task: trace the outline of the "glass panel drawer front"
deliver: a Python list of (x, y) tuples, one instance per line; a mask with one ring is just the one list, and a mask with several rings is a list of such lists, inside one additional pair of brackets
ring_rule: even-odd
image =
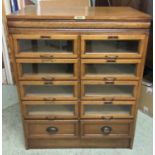
[(22, 81), (24, 82), (20, 82), (21, 95), (23, 100), (65, 100), (65, 99), (69, 100), (73, 100), (77, 99), (78, 93), (78, 89), (77, 82), (57, 81), (44, 81), (46, 82), (40, 81)]
[(136, 94), (137, 86), (138, 83), (134, 81), (83, 81), (82, 84), (82, 90), (81, 94), (83, 99), (95, 99), (104, 100), (108, 99), (115, 100), (134, 100), (136, 98)]
[(117, 60), (117, 61), (113, 63), (114, 62), (109, 63), (105, 60), (99, 60), (94, 59), (92, 60), (82, 60), (82, 65), (81, 69), (82, 71), (82, 78), (85, 79), (99, 79), (106, 80), (110, 78), (111, 79), (115, 79), (115, 80), (119, 79), (120, 80), (124, 79), (129, 80), (135, 80), (139, 79), (140, 73), (139, 71), (141, 66), (140, 65), (141, 60)]
[(77, 36), (75, 35), (14, 35), (13, 37), (15, 42), (16, 56), (19, 57), (26, 57), (24, 56), (33, 57), (49, 58), (54, 57), (75, 57), (77, 54)]
[(78, 73), (77, 71), (78, 67), (77, 60), (69, 60), (71, 59), (66, 60), (62, 59), (63, 60), (57, 59), (52, 60), (48, 59), (43, 60), (37, 59), (19, 59), (17, 60), (18, 72), (19, 78), (25, 80), (31, 80), (35, 79), (42, 80), (53, 80), (58, 79), (56, 80), (62, 79), (66, 80), (64, 79), (70, 80), (77, 79), (78, 75), (76, 74)]
[(78, 114), (77, 107), (78, 107), (77, 102), (73, 101), (27, 101), (23, 102), (25, 114), (25, 117), (28, 118), (51, 119), (57, 119), (62, 118), (60, 119), (67, 118), (76, 118)]
[(143, 44), (145, 39), (145, 35), (83, 35), (82, 38), (82, 56), (85, 57), (94, 57), (98, 58), (103, 57), (107, 58), (115, 57), (114, 56), (123, 58), (132, 57), (141, 57), (143, 50)]
[(104, 101), (106, 102), (98, 101), (84, 101), (82, 102), (81, 111), (82, 111), (81, 116), (83, 118), (101, 118), (106, 119), (107, 117), (112, 118), (129, 118), (133, 117), (133, 105), (136, 103), (133, 101)]

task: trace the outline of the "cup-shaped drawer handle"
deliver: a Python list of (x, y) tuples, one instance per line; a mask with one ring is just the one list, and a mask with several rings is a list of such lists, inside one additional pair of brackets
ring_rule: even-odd
[(105, 120), (109, 120), (108, 121), (113, 119), (113, 116), (102, 116), (101, 118)]
[(50, 134), (54, 134), (58, 132), (58, 128), (56, 127), (51, 127), (53, 126), (49, 127), (45, 130)]
[(117, 79), (114, 77), (106, 77), (104, 78), (103, 79), (103, 80), (108, 81), (115, 81)]
[[(51, 55), (40, 55), (40, 58), (48, 58), (49, 59), (54, 57)], [(47, 61), (45, 60), (44, 60), (45, 62)]]
[(42, 80), (54, 80), (54, 78), (52, 77), (42, 77)]
[(105, 81), (105, 84), (108, 85), (114, 85), (115, 82), (113, 81)]
[(113, 104), (113, 102), (111, 101), (105, 101), (104, 104), (110, 105), (108, 104)]
[(50, 39), (52, 37), (50, 36), (40, 36), (41, 39)]
[(108, 36), (108, 39), (115, 40), (115, 39), (119, 39), (119, 37), (117, 36)]
[(104, 126), (101, 128), (101, 132), (104, 134), (110, 134), (112, 130), (112, 128), (108, 126)]
[(52, 85), (54, 83), (51, 81), (46, 81), (45, 80), (44, 85)]

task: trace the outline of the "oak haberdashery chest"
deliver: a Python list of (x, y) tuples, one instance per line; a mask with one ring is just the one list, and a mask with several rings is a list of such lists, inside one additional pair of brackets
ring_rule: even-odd
[(14, 75), (20, 99), (20, 104), (24, 130), (25, 136), (26, 148), (74, 148), (79, 147), (84, 148), (88, 147), (113, 148), (132, 148), (136, 122), (137, 105), (139, 100), (140, 90), (145, 60), (150, 22), (150, 16), (129, 7), (98, 7), (52, 8), (49, 6), (43, 6), (29, 6), (13, 14), (7, 16), (11, 54), (11, 60), (13, 65)]

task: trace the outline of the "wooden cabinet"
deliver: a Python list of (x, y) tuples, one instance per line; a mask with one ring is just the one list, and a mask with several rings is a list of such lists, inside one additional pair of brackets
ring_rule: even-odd
[(26, 148), (63, 148), (67, 147), (74, 148), (94, 148), (110, 147), (113, 148), (132, 148), (136, 122), (137, 106), (139, 99), (140, 89), (143, 73), (149, 32), (150, 18), (148, 15), (130, 8), (122, 7), (117, 8), (113, 7), (97, 8), (66, 8), (48, 9), (41, 5), (39, 10), (38, 8), (30, 5), (29, 8), (7, 16), (9, 32), (9, 36), (14, 72), (21, 103), (21, 110), (24, 127)]

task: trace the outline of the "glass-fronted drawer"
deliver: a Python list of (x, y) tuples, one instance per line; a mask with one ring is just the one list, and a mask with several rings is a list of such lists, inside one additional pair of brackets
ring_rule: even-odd
[(75, 101), (23, 101), (22, 104), (24, 108), (24, 114), (25, 118), (29, 118), (46, 119), (56, 119), (73, 118), (77, 118), (78, 116), (78, 103)]
[(87, 58), (105, 58), (109, 59), (124, 58), (140, 58), (144, 52), (145, 50), (146, 40), (146, 36), (144, 35), (132, 35), (126, 34), (128, 35), (122, 34), (118, 35), (112, 34), (108, 35), (82, 35), (81, 38), (82, 45), (81, 48), (82, 53), (82, 57)]
[(78, 97), (78, 83), (75, 81), (20, 81), (20, 91), (22, 100), (76, 100)]
[(104, 119), (109, 118), (132, 118), (134, 113), (134, 109), (135, 101), (82, 101), (81, 106), (81, 117), (84, 118), (100, 118)]
[(138, 82), (134, 81), (82, 81), (81, 90), (81, 95), (82, 99), (87, 100), (122, 100), (135, 100), (137, 96), (137, 90)]
[(70, 59), (32, 59), (17, 59), (17, 61), (18, 75), (20, 80), (73, 80), (78, 78), (78, 60)]
[(107, 62), (107, 60), (103, 59), (83, 59), (82, 62), (81, 69), (81, 73), (82, 79), (89, 80), (89, 79), (96, 80), (100, 79), (101, 80), (113, 79), (118, 80), (138, 80), (140, 76), (140, 71), (139, 73), (141, 66), (141, 60), (137, 60), (135, 59), (133, 60), (119, 59), (114, 62)]
[(68, 58), (72, 58), (77, 57), (78, 52), (77, 49), (77, 36), (75, 35), (60, 35), (56, 34), (58, 35), (13, 35), (14, 42), (15, 52), (16, 57), (29, 57), (36, 58), (34, 57), (45, 58)]

